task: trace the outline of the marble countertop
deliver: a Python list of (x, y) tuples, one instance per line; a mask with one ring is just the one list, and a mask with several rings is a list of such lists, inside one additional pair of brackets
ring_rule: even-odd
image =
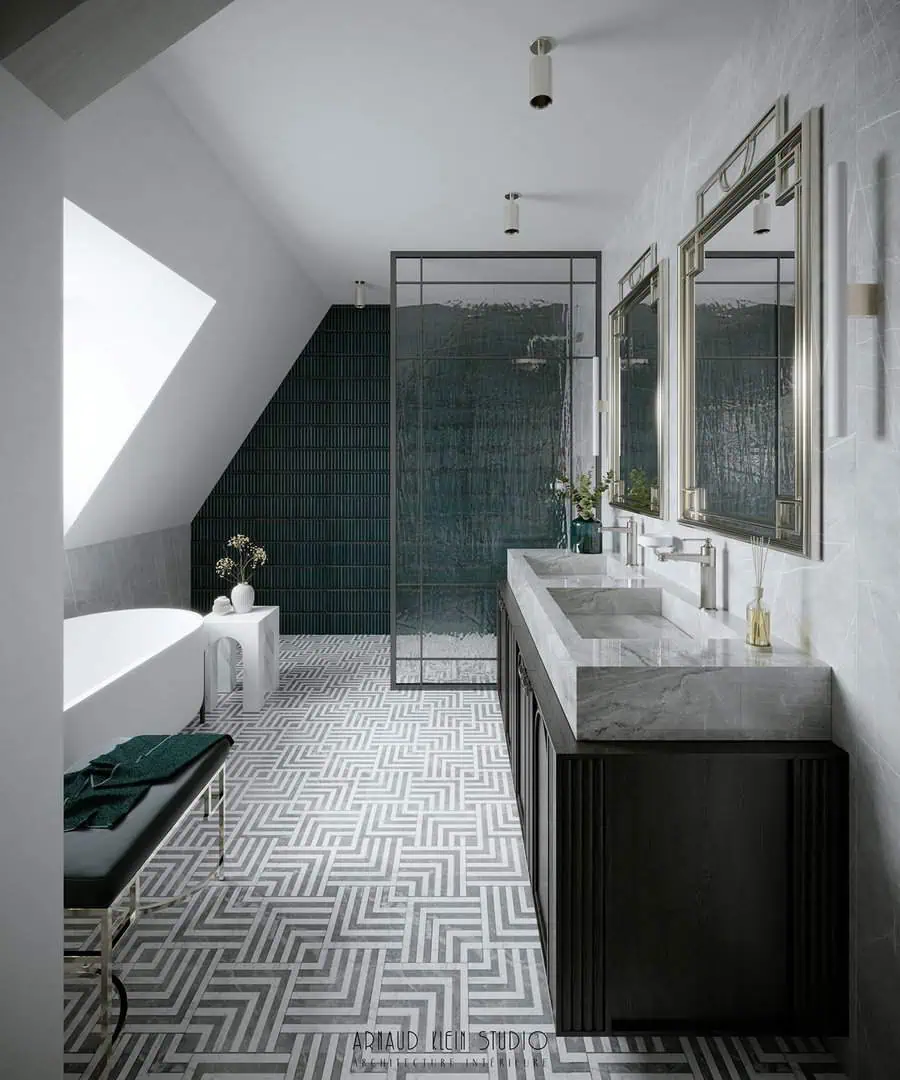
[[(629, 568), (608, 555), (575, 555), (553, 550), (509, 550), (506, 576), (577, 739), (639, 738), (831, 738), (831, 668), (777, 638), (769, 651), (746, 645), (744, 620), (727, 611), (702, 611), (688, 589), (642, 568)], [(611, 636), (590, 637), (593, 626)]]

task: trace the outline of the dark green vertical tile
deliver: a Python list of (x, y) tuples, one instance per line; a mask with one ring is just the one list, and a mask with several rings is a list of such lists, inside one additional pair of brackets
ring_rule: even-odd
[(214, 566), (226, 539), (236, 531), (247, 532), (267, 548), (269, 562), (256, 579), (257, 603), (280, 605), (282, 633), (343, 634), (389, 633), (389, 442), (390, 388), (389, 355), (390, 318), (388, 306), (370, 305), (361, 310), (346, 304), (331, 308), (197, 514), (192, 527), (192, 604), (197, 610), (208, 611), (215, 596), (229, 590), (215, 575)]

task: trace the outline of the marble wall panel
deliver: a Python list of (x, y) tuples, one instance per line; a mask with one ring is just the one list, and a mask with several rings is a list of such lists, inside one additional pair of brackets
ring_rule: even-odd
[[(856, 1080), (875, 1080), (895, 1073), (900, 1055), (900, 1033), (890, 1003), (900, 1000), (900, 767), (900, 337), (900, 0), (784, 0), (774, 17), (768, 17), (725, 63), (700, 103), (661, 157), (604, 253), (604, 295), (608, 298), (617, 278), (646, 244), (657, 240), (660, 254), (675, 261), (678, 242), (695, 224), (694, 192), (779, 93), (789, 93), (792, 119), (814, 105), (824, 106), (826, 163), (843, 159), (850, 165), (850, 273), (860, 281), (883, 281), (886, 307), (880, 320), (853, 320), (850, 325), (849, 436), (825, 440), (823, 457), (824, 559), (812, 562), (773, 552), (767, 571), (767, 591), (773, 610), (773, 632), (830, 664), (834, 670), (833, 735), (851, 754), (853, 1020), (851, 1039), (841, 1049)], [(747, 544), (714, 536), (720, 555), (722, 601), (739, 612), (751, 594), (752, 565)], [(697, 590), (697, 567), (668, 564), (653, 568)], [(675, 498), (671, 498), (666, 522), (646, 521), (647, 531), (691, 533), (676, 522)], [(670, 432), (677, 424), (676, 363), (670, 372)], [(670, 332), (675, 343), (677, 326), (674, 272)], [(673, 444), (669, 474), (673, 491), (677, 484), (678, 464)]]
[(190, 524), (177, 527), (66, 550), (64, 578), (64, 612), (66, 618), (103, 611), (142, 607), (175, 607), (189, 609), (191, 605), (190, 572)]

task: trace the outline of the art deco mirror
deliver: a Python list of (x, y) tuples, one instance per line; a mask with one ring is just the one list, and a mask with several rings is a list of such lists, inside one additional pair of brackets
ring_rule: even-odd
[(610, 491), (610, 505), (636, 512), (660, 517), (664, 511), (665, 456), (666, 376), (668, 313), (667, 262), (658, 262), (656, 248), (653, 243), (619, 280), (619, 303), (609, 314), (609, 347), (610, 469), (614, 476)]
[(812, 558), (821, 558), (821, 267), (822, 159), (821, 110), (809, 111), (797, 125), (789, 129), (786, 98), (773, 106), (697, 194), (697, 225), (679, 246), (679, 411), (681, 466), (679, 520), (738, 537), (766, 536), (773, 546)]

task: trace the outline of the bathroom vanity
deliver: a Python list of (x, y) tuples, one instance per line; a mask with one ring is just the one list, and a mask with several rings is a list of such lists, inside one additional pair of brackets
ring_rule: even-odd
[(847, 1027), (848, 871), (847, 758), (830, 740), (830, 670), (779, 641), (765, 655), (744, 645), (739, 622), (726, 612), (699, 612), (676, 585), (603, 556), (574, 556), (552, 551), (512, 551), (498, 602), (498, 688), (557, 1032), (561, 1034), (689, 1030), (842, 1035)]

